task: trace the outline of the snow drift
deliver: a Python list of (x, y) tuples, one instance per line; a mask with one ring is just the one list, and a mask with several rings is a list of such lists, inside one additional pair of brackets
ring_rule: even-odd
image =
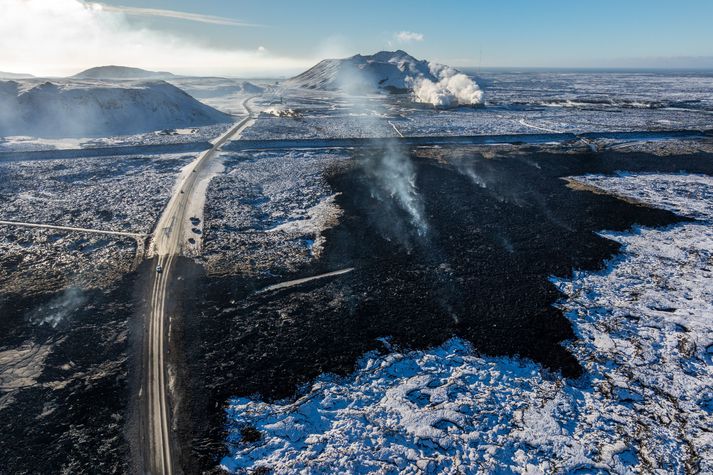
[(451, 67), (414, 58), (402, 50), (393, 52), (383, 51), (370, 56), (356, 55), (349, 58), (324, 60), (304, 73), (285, 81), (284, 85), (291, 87), (301, 87), (324, 90), (345, 90), (352, 93), (366, 93), (378, 91), (393, 93), (410, 93), (415, 101), (430, 104), (436, 107), (453, 107), (461, 105), (480, 105), (483, 100), (483, 94), (476, 82), (463, 73)]
[(45, 82), (28, 80), (24, 81), (0, 81), (0, 136), (23, 135), (46, 137), (82, 137), (130, 134), (171, 128), (203, 126), (231, 121), (231, 117), (198, 101), (180, 89), (163, 81), (113, 83), (94, 81), (72, 81), (68, 80)]

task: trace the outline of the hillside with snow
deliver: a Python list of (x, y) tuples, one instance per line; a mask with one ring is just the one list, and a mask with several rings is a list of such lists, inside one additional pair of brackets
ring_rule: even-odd
[(96, 81), (74, 81), (70, 80), (48, 81), (27, 80), (23, 81), (0, 81), (0, 136), (20, 135), (46, 137), (84, 137), (121, 135), (173, 128), (202, 126), (232, 121), (230, 116), (200, 102), (177, 87), (162, 81), (109, 83)]
[(463, 105), (480, 105), (483, 100), (483, 94), (476, 82), (465, 74), (448, 66), (417, 59), (402, 50), (392, 52), (382, 51), (370, 56), (358, 55), (342, 59), (326, 59), (303, 73), (286, 81), (283, 85), (290, 87), (299, 87), (322, 90), (340, 90), (350, 93), (357, 94), (381, 91), (390, 93), (411, 94), (415, 102), (427, 103), (437, 107), (451, 107)]
[(90, 68), (74, 75), (72, 78), (77, 79), (112, 79), (116, 80), (163, 79), (174, 77), (173, 73), (162, 71), (150, 71), (139, 68), (113, 65), (109, 65)]

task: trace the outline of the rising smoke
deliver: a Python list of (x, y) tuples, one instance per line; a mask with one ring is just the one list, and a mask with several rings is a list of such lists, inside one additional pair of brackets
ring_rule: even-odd
[(67, 321), (80, 307), (86, 303), (86, 296), (83, 291), (76, 287), (68, 287), (60, 294), (45, 305), (40, 306), (33, 311), (29, 317), (29, 320), (36, 325), (48, 325), (55, 328)]
[(438, 79), (434, 81), (422, 76), (415, 77), (412, 82), (412, 88), (415, 101), (429, 104), (439, 108), (447, 108), (465, 105), (472, 106), (483, 104), (483, 93), (476, 82), (466, 75), (454, 69), (444, 65), (430, 63), (431, 74)]
[[(429, 229), (425, 217), (424, 204), (416, 186), (416, 171), (408, 154), (396, 140), (375, 140), (376, 152), (363, 162), (364, 170), (369, 179), (371, 195), (383, 204), (380, 223), (374, 223), (380, 228), (387, 239), (395, 238), (407, 247), (411, 248), (409, 236), (425, 237)], [(386, 115), (377, 100), (370, 100), (364, 94), (361, 78), (342, 76), (339, 90), (345, 94), (345, 98), (351, 105), (352, 111), (364, 127), (375, 137), (389, 137), (393, 131), (384, 119)], [(404, 214), (408, 217), (405, 223), (402, 217)]]
[[(408, 216), (409, 229), (415, 231), (416, 236), (421, 237), (426, 236), (428, 229), (423, 201), (416, 187), (416, 172), (412, 162), (406, 151), (394, 141), (387, 141), (384, 145), (368, 163), (367, 172), (370, 176), (372, 185), (372, 196), (383, 202), (395, 202), (401, 210), (405, 211)], [(399, 230), (399, 234), (411, 234), (408, 230)], [(395, 213), (387, 213), (392, 220)], [(398, 220), (394, 225), (399, 225)]]

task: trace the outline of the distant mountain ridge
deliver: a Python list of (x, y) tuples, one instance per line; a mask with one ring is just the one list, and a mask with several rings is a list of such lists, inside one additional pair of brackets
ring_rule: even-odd
[(165, 129), (202, 126), (230, 122), (232, 117), (200, 102), (177, 87), (162, 81), (152, 81), (124, 82), (115, 84), (92, 81), (59, 80), (55, 81), (18, 80), (14, 81), (0, 81), (0, 136), (19, 135), (46, 137), (83, 137), (124, 135)]
[(20, 79), (33, 78), (34, 76), (30, 74), (0, 71), (0, 79)]
[(144, 79), (165, 79), (175, 77), (175, 75), (169, 72), (157, 71), (151, 71), (133, 67), (110, 65), (90, 68), (74, 75), (72, 78), (79, 79), (125, 79), (129, 80)]
[(264, 92), (265, 88), (247, 81), (234, 80), (222, 78), (207, 78), (197, 77), (195, 78), (181, 77), (168, 81), (184, 90), (193, 96), (199, 99), (206, 99), (234, 94), (260, 94)]

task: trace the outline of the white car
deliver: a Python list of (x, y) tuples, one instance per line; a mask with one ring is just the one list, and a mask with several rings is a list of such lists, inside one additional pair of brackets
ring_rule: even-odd
[(162, 273), (163, 270), (161, 265), (157, 265), (156, 268), (156, 272), (158, 273)]

